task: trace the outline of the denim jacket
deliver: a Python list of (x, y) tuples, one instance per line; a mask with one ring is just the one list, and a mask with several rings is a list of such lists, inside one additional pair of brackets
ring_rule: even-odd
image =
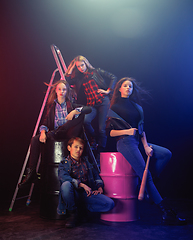
[[(58, 177), (60, 182), (60, 186), (61, 186), (63, 182), (68, 181), (72, 183), (75, 189), (77, 189), (79, 188), (78, 183), (79, 182), (78, 180), (71, 177), (71, 162), (68, 157), (65, 157), (64, 160), (61, 161), (58, 168)], [(103, 182), (98, 173), (89, 162), (87, 158), (85, 157), (81, 159), (86, 162), (88, 173), (88, 184), (91, 189), (94, 190), (98, 189), (99, 187), (103, 187)], [(62, 198), (61, 191), (59, 194), (59, 202), (57, 210), (57, 213), (60, 215), (66, 214), (66, 211), (64, 202)]]

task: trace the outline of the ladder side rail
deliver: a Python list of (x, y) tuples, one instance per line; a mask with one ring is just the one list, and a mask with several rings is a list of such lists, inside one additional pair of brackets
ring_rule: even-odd
[[(61, 78), (61, 79), (65, 79), (64, 73), (62, 69), (61, 64), (60, 62), (57, 54), (61, 53), (59, 49), (54, 45), (52, 43), (51, 48), (51, 50), (53, 54), (54, 58), (56, 62), (56, 64), (58, 68)], [(31, 197), (33, 192), (34, 184), (35, 183), (32, 183), (28, 197), (27, 201), (26, 202), (27, 207), (31, 202)], [(38, 160), (38, 163), (36, 168), (36, 172), (38, 172), (41, 161), (41, 153)], [(48, 93), (50, 92), (50, 89), (47, 89), (49, 90)], [(66, 68), (65, 62), (64, 64)], [(48, 84), (50, 85), (53, 83)], [(50, 86), (48, 87), (50, 88)], [(62, 58), (63, 60), (63, 57)], [(63, 61), (64, 62), (64, 59)], [(47, 102), (47, 99), (46, 100)]]
[[(34, 137), (36, 135), (39, 124), (45, 107), (50, 90), (52, 84), (56, 73), (57, 70), (58, 72), (58, 69), (55, 69), (52, 75), (49, 86), (46, 93), (41, 109), (39, 115), (34, 131), (32, 137)], [(30, 152), (30, 144), (29, 146), (24, 163), (21, 171), (20, 176), (18, 180), (14, 194), (9, 208), (9, 211), (12, 211), (14, 203), (15, 203), (16, 198), (18, 191), (19, 190), (18, 185), (21, 181), (23, 175), (27, 164)]]
[(61, 77), (61, 79), (65, 80), (65, 78), (64, 73), (62, 69), (61, 64), (58, 57), (58, 52), (60, 52), (60, 51), (56, 46), (52, 44), (51, 47), (52, 52), (57, 66)]
[(100, 173), (100, 169), (99, 168), (95, 157), (91, 148), (89, 141), (85, 132), (85, 129), (84, 132), (84, 136), (86, 140), (86, 144), (87, 144), (89, 150), (89, 154), (92, 160), (94, 165), (95, 165), (95, 167), (98, 171), (98, 173)]
[(61, 52), (57, 46), (54, 46), (54, 48), (55, 48), (58, 55), (61, 63), (65, 72), (67, 71), (67, 68), (65, 63)]
[[(27, 201), (26, 202), (27, 207), (31, 202), (31, 197), (33, 192), (34, 186), (36, 184), (32, 183), (31, 186)], [(38, 162), (36, 168), (36, 172), (38, 172), (41, 161), (41, 153), (39, 156)]]

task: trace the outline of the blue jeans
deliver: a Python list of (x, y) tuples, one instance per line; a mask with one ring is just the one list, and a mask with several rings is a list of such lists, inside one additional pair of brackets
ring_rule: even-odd
[(114, 201), (110, 198), (102, 194), (94, 195), (87, 197), (87, 195), (83, 188), (77, 189), (75, 189), (73, 185), (68, 181), (65, 181), (61, 186), (61, 192), (63, 200), (65, 204), (66, 209), (69, 209), (67, 210), (72, 211), (76, 209), (78, 205), (79, 206), (83, 205), (91, 212), (106, 212), (110, 210), (114, 207)]
[(166, 148), (159, 146), (154, 144), (148, 143), (149, 146), (152, 146), (153, 150), (153, 156), (151, 158), (149, 166), (150, 171), (154, 180), (155, 177), (155, 179), (159, 177), (161, 173), (169, 161), (171, 159), (172, 155), (171, 151)]
[(94, 129), (91, 124), (92, 121), (96, 116), (98, 112), (99, 126), (99, 136), (98, 143), (99, 147), (104, 148), (105, 148), (107, 139), (106, 132), (106, 123), (107, 115), (110, 105), (110, 101), (108, 97), (109, 96), (105, 96), (102, 103), (93, 107), (92, 108), (92, 112), (88, 114), (86, 114), (84, 120), (84, 124), (86, 131), (88, 131), (91, 136), (95, 136), (95, 132)]
[[(144, 170), (145, 168), (145, 162), (143, 157), (139, 149), (139, 142), (135, 136), (127, 136), (120, 139), (117, 143), (117, 149), (126, 159), (130, 164), (138, 176), (142, 179)], [(154, 152), (153, 156), (155, 161), (151, 165), (152, 168), (153, 173), (154, 173), (159, 175), (171, 157), (171, 153), (168, 149), (164, 148), (151, 144)], [(148, 173), (146, 187), (148, 193), (151, 199), (157, 204), (161, 202), (162, 198), (154, 184), (150, 170)], [(151, 160), (154, 161), (152, 160), (154, 159), (149, 159), (151, 164)]]

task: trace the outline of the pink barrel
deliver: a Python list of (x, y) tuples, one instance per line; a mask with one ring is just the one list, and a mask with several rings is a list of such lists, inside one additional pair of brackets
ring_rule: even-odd
[(113, 199), (115, 203), (115, 207), (107, 213), (101, 213), (101, 219), (106, 221), (119, 222), (125, 222), (134, 221), (139, 219), (138, 208), (137, 192), (138, 182), (138, 177), (134, 171), (131, 166), (121, 153), (117, 152), (105, 152), (100, 154), (100, 165), (101, 171), (100, 175), (104, 182), (104, 194), (109, 197)]

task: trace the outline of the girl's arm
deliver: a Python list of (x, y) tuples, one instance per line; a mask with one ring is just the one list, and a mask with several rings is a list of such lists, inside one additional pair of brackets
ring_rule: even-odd
[(103, 70), (99, 68), (98, 70), (97, 70), (102, 77), (104, 77), (104, 79), (105, 81), (105, 78), (109, 78), (110, 80), (110, 82), (107, 90), (109, 91), (109, 92), (113, 90), (115, 86), (117, 81), (117, 77), (111, 73)]
[(117, 130), (112, 130), (110, 131), (110, 135), (111, 137), (115, 137), (125, 135), (135, 135), (137, 130), (137, 128), (129, 128), (131, 129)]
[(146, 135), (144, 131), (141, 136), (141, 140), (145, 151), (147, 156), (152, 156), (153, 154), (153, 149), (150, 147), (149, 146), (147, 142)]
[(72, 74), (73, 68), (74, 70), (75, 64), (77, 62), (73, 61), (72, 61), (69, 66), (67, 70), (66, 75), (69, 74), (69, 75)]
[(75, 115), (75, 117), (77, 116), (81, 114), (81, 113), (86, 114), (91, 113), (92, 110), (91, 107), (87, 106), (83, 106), (81, 107), (77, 107), (69, 113), (66, 117), (67, 120), (72, 120)]

